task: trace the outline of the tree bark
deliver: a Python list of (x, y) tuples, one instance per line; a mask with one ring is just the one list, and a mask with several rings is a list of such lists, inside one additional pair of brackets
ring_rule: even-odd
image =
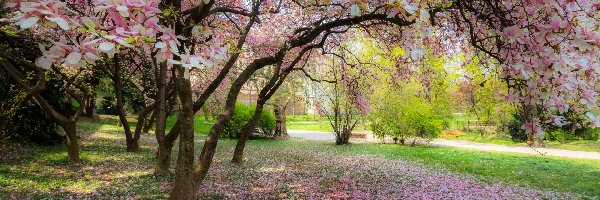
[(166, 63), (159, 64), (159, 73), (157, 79), (157, 93), (156, 98), (157, 106), (155, 111), (156, 115), (156, 129), (155, 133), (159, 147), (158, 148), (157, 157), (157, 161), (154, 172), (158, 174), (166, 174), (170, 172), (170, 156), (171, 152), (165, 137), (166, 123), (166, 83), (167, 67)]
[(289, 136), (287, 132), (286, 123), (286, 117), (285, 108), (279, 101), (275, 101), (274, 106), (274, 110), (276, 121), (276, 125), (274, 137), (276, 139), (287, 139)]
[(343, 129), (336, 134), (339, 137), (336, 137), (336, 145), (342, 145), (347, 144), (349, 143), (349, 139), (350, 137), (351, 131), (344, 127)]
[(81, 162), (80, 161), (79, 152), (78, 137), (77, 139), (76, 127), (74, 122), (67, 122), (69, 123), (60, 124), (63, 128), (66, 134), (66, 142), (67, 146), (68, 156), (69, 163), (73, 164)]
[(244, 127), (241, 131), (240, 136), (238, 139), (234, 152), (234, 154), (231, 162), (234, 163), (238, 163), (238, 164), (243, 162), (243, 154), (245, 146), (246, 143), (249, 137), (252, 133), (253, 132), (256, 125), (260, 119), (262, 111), (264, 107), (264, 102), (256, 102), (258, 103), (255, 109), (255, 110), (254, 114), (252, 118)]
[(115, 94), (117, 102), (117, 108), (120, 121), (123, 127), (126, 138), (126, 152), (137, 152), (139, 149), (139, 141), (135, 141), (131, 130), (129, 122), (128, 123), (126, 112), (124, 108), (124, 104), (123, 87), (121, 79), (121, 69), (119, 55), (115, 55), (113, 62), (114, 71), (113, 72), (113, 81), (115, 85)]
[(179, 139), (179, 149), (177, 163), (176, 174), (174, 182), (174, 186), (170, 193), (169, 199), (194, 199), (196, 194), (195, 190), (193, 173), (194, 157), (194, 127), (193, 120), (194, 112), (193, 107), (192, 92), (190, 80), (184, 77), (185, 69), (178, 65), (176, 68), (176, 77), (175, 75), (178, 106), (178, 121), (180, 122)]
[(87, 103), (84, 110), (85, 111), (82, 115), (82, 116), (90, 118), (93, 118), (94, 116), (95, 103), (96, 97), (94, 96), (93, 98), (89, 98), (85, 101), (87, 101)]
[(149, 133), (150, 130), (153, 124), (155, 123), (156, 119), (156, 112), (152, 112), (151, 117), (150, 115), (149, 121), (148, 119), (144, 125), (143, 132), (144, 133)]

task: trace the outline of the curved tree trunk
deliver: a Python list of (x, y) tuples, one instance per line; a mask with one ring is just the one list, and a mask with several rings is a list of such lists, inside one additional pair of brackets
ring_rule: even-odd
[(115, 55), (113, 62), (114, 71), (113, 72), (113, 79), (116, 99), (117, 101), (117, 108), (120, 122), (123, 127), (126, 138), (126, 152), (139, 152), (139, 141), (135, 140), (131, 131), (130, 125), (127, 119), (127, 115), (124, 106), (123, 85), (121, 79), (121, 68), (119, 56)]
[(247, 123), (241, 131), (240, 136), (238, 139), (234, 152), (234, 154), (231, 162), (234, 163), (242, 163), (243, 161), (243, 154), (245, 146), (246, 143), (249, 137), (252, 133), (253, 132), (256, 125), (260, 119), (262, 110), (264, 106), (264, 102), (256, 102), (258, 103), (255, 109), (254, 115), (253, 115), (252, 119), (248, 122)]

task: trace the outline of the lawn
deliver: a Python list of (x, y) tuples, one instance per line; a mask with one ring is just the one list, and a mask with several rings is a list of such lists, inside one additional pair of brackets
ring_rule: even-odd
[[(246, 162), (240, 166), (228, 163), (236, 140), (221, 139), (213, 167), (199, 193), (203, 199), (240, 198), (316, 199), (388, 197), (415, 199), (425, 199), (434, 197), (471, 199), (476, 198), (497, 198), (504, 199), (527, 198), (592, 198), (600, 196), (600, 161), (485, 152), (450, 148), (422, 147), (410, 147), (387, 144), (356, 144), (337, 146), (328, 143), (293, 140), (282, 141), (272, 140), (252, 140), (248, 145)], [(166, 198), (173, 176), (158, 176), (152, 174), (156, 145), (153, 134), (142, 135), (141, 153), (124, 153), (124, 139), (121, 128), (116, 126), (115, 120), (84, 120), (79, 125), (79, 133), (82, 137), (81, 164), (72, 166), (67, 164), (64, 146), (46, 147), (36, 145), (10, 142), (0, 143), (0, 199), (21, 198), (63, 198), (71, 196), (75, 198), (114, 198), (159, 199)], [(197, 149), (201, 148), (203, 134), (198, 134)], [(14, 155), (6, 152), (20, 152)]]
[[(458, 131), (451, 131), (455, 134), (448, 135), (442, 134), (441, 138), (453, 140), (464, 140), (476, 142), (511, 146), (520, 146), (525, 147), (528, 145), (525, 143), (517, 143), (511, 140), (509, 137), (490, 134), (482, 136), (478, 134), (474, 133)], [(560, 149), (569, 150), (579, 151), (600, 152), (600, 142), (592, 140), (574, 140), (563, 143), (556, 141), (545, 141), (546, 145), (545, 149), (546, 148)], [(459, 136), (455, 136), (456, 133)]]
[(333, 132), (333, 130), (329, 122), (330, 121), (323, 120), (325, 121), (297, 121), (287, 122), (286, 125), (287, 129), (292, 130), (299, 130), (314, 131), (329, 132)]
[[(332, 129), (330, 122), (326, 119), (321, 120), (323, 121), (287, 121), (286, 124), (287, 129), (292, 130), (299, 130), (312, 131), (329, 132), (333, 132), (333, 127)], [(357, 125), (354, 130), (355, 131), (363, 131), (368, 130), (366, 126), (362, 124), (357, 124)]]

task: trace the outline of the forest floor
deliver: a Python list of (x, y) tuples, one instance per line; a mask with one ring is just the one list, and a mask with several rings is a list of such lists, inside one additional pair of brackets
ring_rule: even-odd
[[(247, 145), (246, 160), (241, 166), (229, 163), (236, 140), (221, 139), (209, 175), (199, 191), (199, 198), (204, 199), (339, 199), (347, 198), (366, 199), (380, 198), (417, 199), (592, 199), (600, 197), (600, 161), (478, 151), (463, 149), (439, 147), (410, 147), (388, 144), (354, 144), (339, 146), (324, 141), (282, 140), (253, 140)], [(25, 143), (0, 142), (0, 199), (21, 199), (34, 198), (61, 199), (65, 198), (118, 199), (165, 199), (171, 186), (172, 175), (157, 176), (152, 173), (156, 147), (154, 136), (150, 134), (143, 134), (140, 153), (128, 153), (124, 151), (124, 135), (114, 120), (80, 121), (79, 128), (82, 164), (68, 165), (64, 145), (49, 147)], [(197, 134), (197, 150), (201, 149), (203, 134)]]

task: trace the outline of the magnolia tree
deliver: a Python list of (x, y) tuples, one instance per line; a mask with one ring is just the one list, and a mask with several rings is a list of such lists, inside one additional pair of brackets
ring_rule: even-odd
[[(192, 48), (209, 50), (194, 53), (190, 53), (190, 46), (182, 46), (181, 42), (187, 38), (175, 34), (172, 22), (179, 16), (177, 11), (166, 9), (161, 10), (158, 1), (95, 1), (67, 2), (48, 0), (39, 2), (24, 2), (14, 3), (10, 5), (15, 11), (15, 15), (12, 19), (21, 29), (31, 29), (41, 35), (48, 34), (61, 34), (59, 38), (39, 44), (43, 55), (34, 62), (41, 70), (59, 67), (69, 69), (83, 68), (89, 66), (95, 66), (97, 61), (104, 57), (112, 58), (125, 48), (134, 49), (141, 49), (152, 55), (156, 65), (161, 66), (157, 77), (158, 87), (158, 110), (162, 110), (158, 117), (157, 138), (166, 138), (159, 133), (164, 132), (165, 82), (167, 75), (167, 69), (170, 65), (175, 64), (182, 67), (181, 78), (188, 78), (189, 69), (193, 67), (200, 68), (214, 66), (224, 60), (227, 48), (221, 47), (222, 41), (211, 41), (196, 45)], [(199, 25), (193, 25), (188, 32), (193, 33), (202, 32), (204, 37), (209, 37), (206, 30), (202, 30)], [(69, 136), (75, 136), (75, 131), (67, 131)], [(78, 153), (74, 152), (69, 154), (71, 158)], [(77, 146), (76, 139), (72, 144)], [(195, 11), (187, 14), (194, 15)]]
[[(600, 38), (598, 31), (599, 3), (582, 0), (541, 0), (519, 1), (463, 0), (417, 1), (410, 0), (390, 1), (337, 0), (319, 1), (214, 1), (210, 0), (187, 2), (173, 1), (104, 0), (65, 2), (54, 0), (12, 4), (16, 12), (13, 21), (22, 28), (62, 36), (40, 46), (43, 55), (34, 62), (39, 69), (93, 66), (102, 57), (113, 57), (125, 48), (141, 48), (146, 50), (157, 66), (157, 138), (159, 142), (159, 160), (167, 161), (171, 151), (164, 144), (173, 143), (175, 138), (180, 137), (175, 185), (171, 193), (171, 199), (193, 199), (196, 190), (207, 173), (212, 161), (220, 133), (231, 117), (240, 89), (257, 70), (272, 65), (287, 69), (299, 55), (323, 41), (327, 52), (338, 44), (326, 41), (328, 37), (342, 35), (352, 28), (365, 27), (370, 30), (383, 33), (377, 35), (404, 48), (404, 59), (417, 66), (425, 54), (425, 46), (439, 53), (455, 50), (483, 52), (491, 58), (497, 60), (510, 89), (505, 96), (508, 101), (532, 108), (523, 127), (531, 136), (543, 134), (542, 126), (548, 123), (559, 125), (564, 123), (561, 113), (571, 111), (587, 116), (590, 126), (598, 126), (600, 121), (590, 110), (597, 107), (599, 60), (598, 45)], [(194, 164), (193, 114), (201, 107), (225, 78), (240, 55), (251, 60), (235, 78), (227, 95), (224, 107), (208, 136), (198, 159)], [(178, 104), (178, 121), (169, 134), (165, 133), (166, 79), (170, 68)], [(192, 97), (193, 92), (189, 76), (191, 68), (223, 67), (195, 101)], [(231, 22), (232, 26), (222, 25)]]
[(600, 3), (583, 0), (575, 1), (504, 1), (500, 2), (474, 1), (456, 1), (453, 5), (455, 11), (450, 14), (448, 19), (462, 22), (449, 24), (456, 33), (466, 33), (464, 39), (475, 49), (482, 52), (499, 62), (502, 70), (501, 78), (507, 81), (509, 92), (503, 95), (508, 102), (516, 103), (525, 108), (527, 122), (521, 127), (527, 132), (530, 141), (536, 137), (543, 138), (543, 127), (548, 124), (562, 126), (567, 123), (563, 115), (570, 111), (587, 116), (588, 124), (593, 127), (600, 125), (597, 117), (590, 111), (598, 106), (597, 96), (598, 88), (598, 73), (600, 69), (598, 45), (600, 41), (598, 22), (600, 15), (598, 11)]

